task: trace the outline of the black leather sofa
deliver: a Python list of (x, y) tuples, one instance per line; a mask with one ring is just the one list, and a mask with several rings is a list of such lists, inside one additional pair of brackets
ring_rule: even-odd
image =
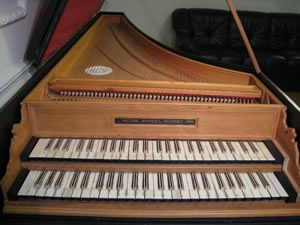
[[(300, 91), (300, 83), (296, 81), (300, 78), (300, 14), (274, 13), (269, 13), (245, 11), (238, 11), (239, 15), (262, 71), (284, 91)], [(228, 65), (237, 65), (254, 70), (251, 61), (234, 20), (230, 12), (225, 10), (207, 9), (187, 9), (181, 8), (174, 11), (172, 15), (173, 27), (176, 34), (176, 38), (175, 47), (179, 50), (190, 55), (196, 56), (199, 60), (203, 59)]]

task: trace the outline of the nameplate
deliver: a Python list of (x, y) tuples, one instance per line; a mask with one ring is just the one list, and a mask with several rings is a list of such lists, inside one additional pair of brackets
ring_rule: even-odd
[(196, 124), (196, 120), (194, 119), (158, 119), (140, 118), (115, 118), (115, 124), (142, 124), (161, 125), (194, 125)]

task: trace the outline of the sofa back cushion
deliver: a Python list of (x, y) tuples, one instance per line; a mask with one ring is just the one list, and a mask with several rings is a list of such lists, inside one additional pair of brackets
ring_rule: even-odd
[(290, 49), (295, 50), (300, 49), (300, 20), (299, 15), (293, 14), (279, 14), (273, 13), (275, 14), (271, 14), (271, 22), (270, 47), (272, 50), (285, 49)]
[[(269, 34), (270, 30), (269, 25), (269, 17), (267, 13), (258, 12), (240, 11), (238, 13), (241, 21), (242, 23), (251, 45), (254, 48), (265, 49), (269, 48)], [(245, 46), (235, 21), (233, 17), (231, 15), (230, 20), (230, 46), (234, 48), (241, 48)]]
[(188, 13), (188, 10), (184, 8), (180, 8), (175, 10), (172, 15), (173, 27), (176, 33), (177, 34), (181, 34), (179, 33), (186, 34), (191, 34), (192, 30), (191, 26), (190, 25), (190, 21)]
[(194, 36), (194, 40), (197, 45), (206, 47), (210, 46), (219, 47), (228, 47), (228, 36), (229, 18), (228, 11), (222, 10), (200, 9), (189, 9), (189, 13), (190, 21)]

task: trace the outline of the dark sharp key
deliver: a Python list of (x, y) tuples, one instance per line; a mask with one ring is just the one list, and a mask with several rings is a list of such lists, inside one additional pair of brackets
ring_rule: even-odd
[(203, 152), (204, 151), (200, 142), (201, 141), (196, 141), (196, 142), (198, 149), (199, 153)]
[[(188, 146), (188, 150), (190, 153), (194, 152), (194, 151), (191, 141), (187, 141)], [(198, 146), (198, 148), (199, 148), (199, 147)]]
[(138, 189), (139, 185), (138, 178), (139, 178), (138, 174), (139, 176), (138, 172), (135, 173), (136, 175), (135, 181), (136, 179), (135, 183), (136, 191)]
[(149, 173), (148, 172), (144, 172), (143, 175), (143, 188), (142, 186), (143, 190), (149, 190)]
[(88, 172), (85, 172), (82, 180), (81, 181), (80, 187), (82, 190), (83, 185), (84, 186), (86, 179), (86, 173)]
[(122, 172), (118, 174), (117, 183), (117, 190), (120, 190), (121, 188), (121, 177), (123, 172)]
[(105, 178), (104, 180), (106, 173), (107, 172), (101, 172), (100, 186), (98, 186), (102, 189), (104, 186), (104, 182)]
[(242, 141), (239, 141), (239, 143), (245, 153), (248, 153), (248, 150)]
[(147, 171), (146, 176), (146, 187), (148, 191), (150, 189), (149, 182), (149, 174)]
[(135, 173), (133, 173), (132, 176), (131, 189), (134, 190), (135, 186), (134, 181), (135, 183)]
[(205, 189), (210, 189), (210, 186), (207, 178), (205, 173), (201, 173), (200, 172), (203, 183), (203, 185)]
[(44, 150), (48, 151), (51, 147), (53, 144), (55, 139), (51, 138), (48, 142)]
[(209, 143), (214, 154), (215, 152), (216, 154), (217, 150), (213, 142), (211, 141), (209, 141)]
[(180, 173), (176, 173), (177, 178), (177, 182), (178, 184), (177, 185), (179, 189), (179, 190), (183, 190), (184, 189), (183, 184), (182, 177)]
[(147, 172), (144, 173), (145, 177), (145, 189), (143, 190), (149, 190), (149, 173)]
[(221, 177), (219, 173), (215, 173), (217, 180), (219, 188), (219, 189), (223, 189), (224, 188), (224, 184)]
[(234, 153), (235, 151), (235, 150), (230, 141), (226, 141), (227, 144), (231, 153)]
[(160, 177), (158, 172), (157, 174), (157, 178), (158, 190), (161, 190)]
[(133, 152), (137, 152), (138, 150), (138, 140), (134, 140), (133, 143)]
[(248, 143), (250, 147), (254, 153), (257, 153), (258, 151), (254, 144), (253, 143), (249, 141)]
[(162, 151), (161, 143), (160, 140), (158, 140), (156, 141), (157, 147), (157, 151), (158, 153)]
[(167, 177), (168, 189), (171, 190), (172, 190), (171, 181), (171, 177), (170, 173), (167, 173)]
[(198, 179), (195, 173), (193, 171), (192, 175), (195, 185), (195, 189), (198, 189), (199, 191), (200, 188)]
[(77, 170), (76, 175), (74, 182), (74, 187), (76, 187), (79, 179), (80, 172), (78, 171)]
[(61, 171), (58, 177), (58, 178), (55, 183), (55, 187), (56, 189), (60, 188), (65, 175), (66, 171)]
[(45, 185), (46, 188), (49, 188), (53, 182), (55, 174), (56, 174), (56, 171), (51, 171), (51, 173), (46, 182)]
[(226, 151), (225, 147), (224, 147), (222, 142), (220, 141), (218, 141), (219, 147), (220, 145), (221, 152), (225, 153)]
[(158, 186), (159, 190), (163, 190), (164, 189), (163, 186), (164, 182), (163, 181), (163, 174), (162, 173), (158, 173), (158, 177), (159, 183), (158, 181), (159, 188)]
[(83, 187), (85, 190), (87, 188), (90, 178), (90, 176), (91, 172), (89, 171), (87, 172), (88, 174), (86, 177), (85, 183)]
[(173, 176), (173, 174), (169, 173), (168, 172), (168, 176), (170, 181), (170, 188), (171, 190), (175, 190), (175, 186)]
[(179, 173), (181, 185), (182, 187), (182, 191), (185, 187), (184, 186), (182, 175), (183, 174)]
[(144, 153), (148, 152), (148, 141), (147, 140), (143, 140), (143, 151)]
[(109, 188), (110, 190), (113, 189), (113, 185), (115, 177), (115, 172), (112, 172), (111, 180), (110, 181)]
[(119, 148), (119, 152), (124, 152), (125, 148), (124, 150), (125, 146), (125, 140), (121, 140), (120, 143)]
[(120, 186), (119, 184), (120, 189), (123, 189), (124, 185), (124, 172), (121, 172), (120, 177)]
[(115, 172), (111, 172), (110, 171), (109, 176), (107, 180), (107, 183), (106, 188), (109, 190), (111, 190), (113, 185), (114, 173)]
[(247, 172), (247, 174), (254, 188), (258, 188), (259, 186), (259, 185), (252, 174), (253, 173)]
[(200, 188), (199, 181), (197, 176), (194, 172), (192, 173), (195, 181), (196, 186), (199, 191)]
[(138, 177), (137, 179), (138, 175), (135, 171), (133, 174), (132, 184), (132, 188), (133, 190), (137, 190), (137, 181)]
[(108, 184), (107, 189), (111, 190), (113, 185), (114, 175), (115, 173), (114, 172), (110, 172), (110, 176), (108, 180)]
[(270, 185), (266, 179), (265, 178), (263, 174), (259, 172), (257, 174), (262, 183), (264, 187), (264, 188), (269, 187), (270, 187)]
[(195, 178), (193, 174), (194, 173), (190, 173), (192, 184), (194, 190), (197, 189), (197, 186), (195, 182)]
[(232, 180), (230, 175), (229, 175), (226, 171), (225, 176), (230, 189), (235, 188), (234, 182)]
[(242, 180), (241, 179), (239, 174), (238, 173), (234, 173), (234, 176), (237, 182), (240, 189), (245, 188), (245, 186)]
[(91, 141), (90, 139), (87, 147), (87, 151), (90, 152), (92, 151), (94, 144), (94, 139), (91, 139)]
[(136, 172), (135, 175), (135, 189), (137, 190), (139, 186), (138, 177), (139, 179), (138, 172)]
[(86, 189), (87, 187), (90, 176), (90, 172), (88, 171), (89, 172), (85, 172), (83, 179), (83, 182), (81, 184), (81, 189)]
[(71, 139), (67, 139), (64, 144), (63, 147), (63, 151), (68, 151), (71, 143)]
[(170, 153), (171, 151), (170, 144), (169, 140), (166, 140), (165, 143), (166, 148), (166, 152)]
[(116, 140), (115, 139), (111, 141), (110, 152), (115, 152), (116, 144)]
[(104, 172), (100, 172), (97, 180), (96, 187), (98, 189), (102, 189), (103, 188), (104, 178)]
[(104, 139), (101, 146), (101, 150), (102, 152), (106, 150), (107, 146), (107, 144), (108, 140), (106, 139)]
[(69, 187), (71, 188), (75, 188), (76, 185), (78, 180), (79, 172), (80, 171), (76, 171), (73, 175), (71, 182)]
[(63, 141), (63, 139), (61, 138), (59, 138), (56, 143), (54, 147), (54, 150), (57, 151), (60, 147)]
[(165, 189), (164, 184), (164, 182), (163, 173), (160, 173), (161, 185), (161, 190), (164, 190)]
[(85, 140), (84, 139), (80, 139), (76, 148), (76, 151), (81, 152), (83, 148)]
[(39, 175), (37, 179), (34, 184), (34, 187), (40, 187), (42, 183), (47, 171), (43, 170)]
[(111, 177), (112, 173), (110, 172), (108, 172), (108, 176), (106, 182), (106, 184), (104, 184), (107, 190), (108, 189), (109, 189)]
[(180, 152), (180, 149), (179, 144), (177, 140), (175, 140), (174, 143), (175, 148), (175, 152), (178, 153)]
[(146, 178), (146, 174), (144, 171), (143, 176), (143, 188), (142, 186), (143, 190), (146, 190), (146, 182), (147, 184)]

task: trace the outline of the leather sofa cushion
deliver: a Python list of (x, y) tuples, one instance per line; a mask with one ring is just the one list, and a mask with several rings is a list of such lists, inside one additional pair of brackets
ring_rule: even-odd
[(203, 47), (201, 48), (197, 48), (196, 54), (199, 58), (214, 61), (218, 61), (222, 63), (231, 64), (238, 64), (238, 65), (242, 64), (243, 60), (243, 58), (239, 51), (236, 50), (231, 48), (221, 48)]
[[(300, 86), (297, 81), (300, 69), (300, 18), (299, 14), (276, 13), (270, 13), (243, 11), (237, 11), (240, 17), (243, 25), (262, 71), (284, 90), (300, 90)], [(253, 66), (235, 22), (229, 11), (210, 9), (176, 9), (173, 14), (173, 24), (176, 34), (176, 47), (180, 50), (195, 56), (203, 61), (220, 63), (223, 65), (237, 65), (241, 68), (253, 68)]]
[(271, 14), (271, 18), (270, 47), (272, 50), (281, 49), (292, 49), (296, 50), (296, 49), (300, 50), (300, 22), (299, 15), (293, 14)]
[(239, 51), (235, 49), (229, 48), (225, 48), (223, 49), (219, 49), (219, 61), (223, 63), (230, 64), (236, 64), (241, 65), (243, 61), (243, 58)]
[[(269, 47), (269, 17), (267, 13), (255, 12), (243, 11), (239, 11), (239, 16), (244, 28), (252, 47), (254, 48), (258, 48), (265, 49)], [(236, 48), (240, 48), (245, 46), (237, 26), (235, 22), (233, 17), (231, 17), (230, 24), (231, 33), (230, 39), (230, 43), (231, 47)]]
[(189, 13), (191, 25), (194, 33), (194, 39), (195, 43), (200, 46), (228, 47), (228, 34), (229, 16), (228, 11), (222, 10), (198, 9), (189, 9)]
[(208, 47), (204, 48), (206, 47), (199, 48), (198, 46), (196, 53), (197, 55), (200, 59), (204, 59), (214, 61), (218, 61), (219, 59), (219, 54), (217, 48)]
[(300, 72), (300, 49), (299, 51), (293, 50), (285, 50), (281, 51), (281, 53), (287, 60), (288, 67), (288, 71), (291, 76), (299, 76)]
[(268, 74), (272, 74), (273, 78), (275, 76), (281, 76), (285, 74), (288, 69), (288, 63), (286, 58), (281, 54), (277, 52), (268, 52), (267, 55), (266, 59), (266, 63), (264, 69)]
[[(255, 51), (255, 55), (257, 60), (260, 67), (263, 68), (265, 67), (266, 59), (267, 55), (265, 50), (262, 50), (258, 49)], [(246, 49), (242, 49), (241, 52), (241, 53), (243, 60), (242, 64), (246, 66), (251, 66), (253, 65), (250, 57)]]
[(177, 12), (172, 14), (173, 26), (176, 33), (181, 33), (190, 34), (191, 32), (190, 21), (187, 9), (185, 9), (181, 8), (183, 9), (178, 9), (175, 11)]

